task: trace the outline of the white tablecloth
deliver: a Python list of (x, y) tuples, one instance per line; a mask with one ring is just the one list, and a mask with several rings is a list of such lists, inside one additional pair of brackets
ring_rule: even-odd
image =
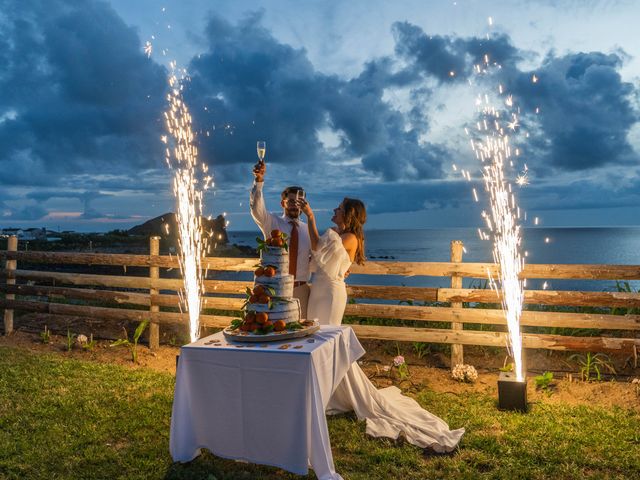
[[(279, 467), (297, 474), (307, 474), (309, 462), (319, 479), (342, 479), (334, 467), (325, 413), (331, 395), (353, 363), (365, 353), (350, 327), (323, 326), (320, 331), (309, 337), (288, 341), (253, 345), (228, 343), (221, 332), (182, 347), (178, 366), (171, 423), (170, 450), (173, 460), (181, 462), (190, 461), (199, 455), (201, 448), (206, 448), (217, 456)], [(278, 349), (282, 344), (290, 344), (289, 349)]]

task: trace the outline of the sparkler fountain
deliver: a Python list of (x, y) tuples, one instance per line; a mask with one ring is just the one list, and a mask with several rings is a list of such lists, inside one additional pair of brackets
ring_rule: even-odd
[[(201, 223), (202, 213), (203, 193), (211, 184), (211, 177), (207, 175), (207, 168), (205, 164), (198, 165), (198, 152), (192, 127), (191, 116), (182, 97), (182, 84), (173, 72), (169, 79), (170, 91), (167, 97), (169, 108), (164, 114), (169, 136), (163, 136), (162, 141), (166, 144), (165, 155), (168, 166), (174, 171), (173, 187), (177, 205), (176, 216), (178, 227), (179, 251), (179, 263), (184, 282), (184, 289), (179, 292), (181, 308), (185, 308), (189, 314), (190, 338), (192, 342), (198, 339), (200, 331), (199, 320), (204, 290), (203, 275), (201, 262), (207, 247), (207, 242), (203, 235)], [(200, 180), (198, 168), (202, 171), (204, 178)], [(172, 67), (175, 73), (175, 65), (172, 61)]]
[[(500, 85), (498, 89), (498, 97), (505, 107), (495, 107), (487, 94), (479, 95), (476, 101), (479, 117), (470, 143), (476, 156), (483, 164), (482, 175), (485, 187), (489, 197), (490, 211), (481, 213), (493, 240), (493, 254), (494, 262), (499, 265), (499, 278), (495, 278), (488, 271), (489, 282), (500, 298), (508, 327), (508, 348), (514, 361), (513, 373), (502, 373), (498, 382), (500, 408), (526, 411), (526, 381), (523, 370), (522, 351), (522, 338), (520, 328), (520, 321), (524, 296), (524, 285), (519, 276), (524, 267), (524, 260), (520, 253), (521, 239), (520, 212), (511, 183), (506, 179), (505, 166), (513, 167), (512, 152), (519, 154), (519, 150), (511, 147), (509, 132), (514, 132), (519, 125), (517, 115), (513, 110), (513, 100)], [(490, 58), (485, 54), (484, 65), (476, 65), (477, 74), (486, 73), (490, 66)], [(526, 168), (525, 173), (520, 175), (516, 181), (518, 185), (526, 185)], [(478, 202), (477, 195), (474, 189), (474, 197)]]

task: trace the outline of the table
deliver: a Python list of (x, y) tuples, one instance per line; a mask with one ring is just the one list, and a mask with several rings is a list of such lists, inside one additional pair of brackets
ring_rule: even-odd
[(340, 475), (335, 472), (325, 413), (331, 395), (353, 363), (365, 353), (350, 326), (324, 326), (316, 333), (308, 337), (287, 341), (253, 344), (228, 342), (221, 332), (182, 347), (177, 372), (171, 423), (170, 452), (174, 461), (187, 462), (198, 456), (202, 447), (221, 457), (274, 466), (299, 474), (308, 474), (309, 463), (320, 480), (341, 479)]

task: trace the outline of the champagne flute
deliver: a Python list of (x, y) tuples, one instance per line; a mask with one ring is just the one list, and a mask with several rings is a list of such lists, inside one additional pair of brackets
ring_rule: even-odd
[(259, 158), (260, 163), (264, 163), (264, 159), (266, 152), (266, 141), (257, 141), (257, 154)]
[(303, 190), (300, 190), (296, 191), (296, 197), (295, 202), (297, 206), (300, 210), (302, 210), (301, 201), (304, 200), (305, 200), (305, 193)]

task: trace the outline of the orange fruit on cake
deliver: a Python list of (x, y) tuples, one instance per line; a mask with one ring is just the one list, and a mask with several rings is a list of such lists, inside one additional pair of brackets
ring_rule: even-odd
[(277, 331), (283, 331), (286, 327), (286, 323), (283, 321), (285, 320), (277, 320), (274, 324), (274, 330)]
[(259, 324), (265, 324), (268, 320), (268, 314), (265, 312), (260, 312), (256, 314), (256, 322)]
[(280, 230), (276, 229), (275, 229), (271, 231), (271, 237), (274, 238), (280, 238), (282, 233)]
[(245, 322), (241, 324), (239, 328), (240, 328), (240, 330), (245, 332), (249, 331), (249, 327), (251, 324), (247, 322)]

